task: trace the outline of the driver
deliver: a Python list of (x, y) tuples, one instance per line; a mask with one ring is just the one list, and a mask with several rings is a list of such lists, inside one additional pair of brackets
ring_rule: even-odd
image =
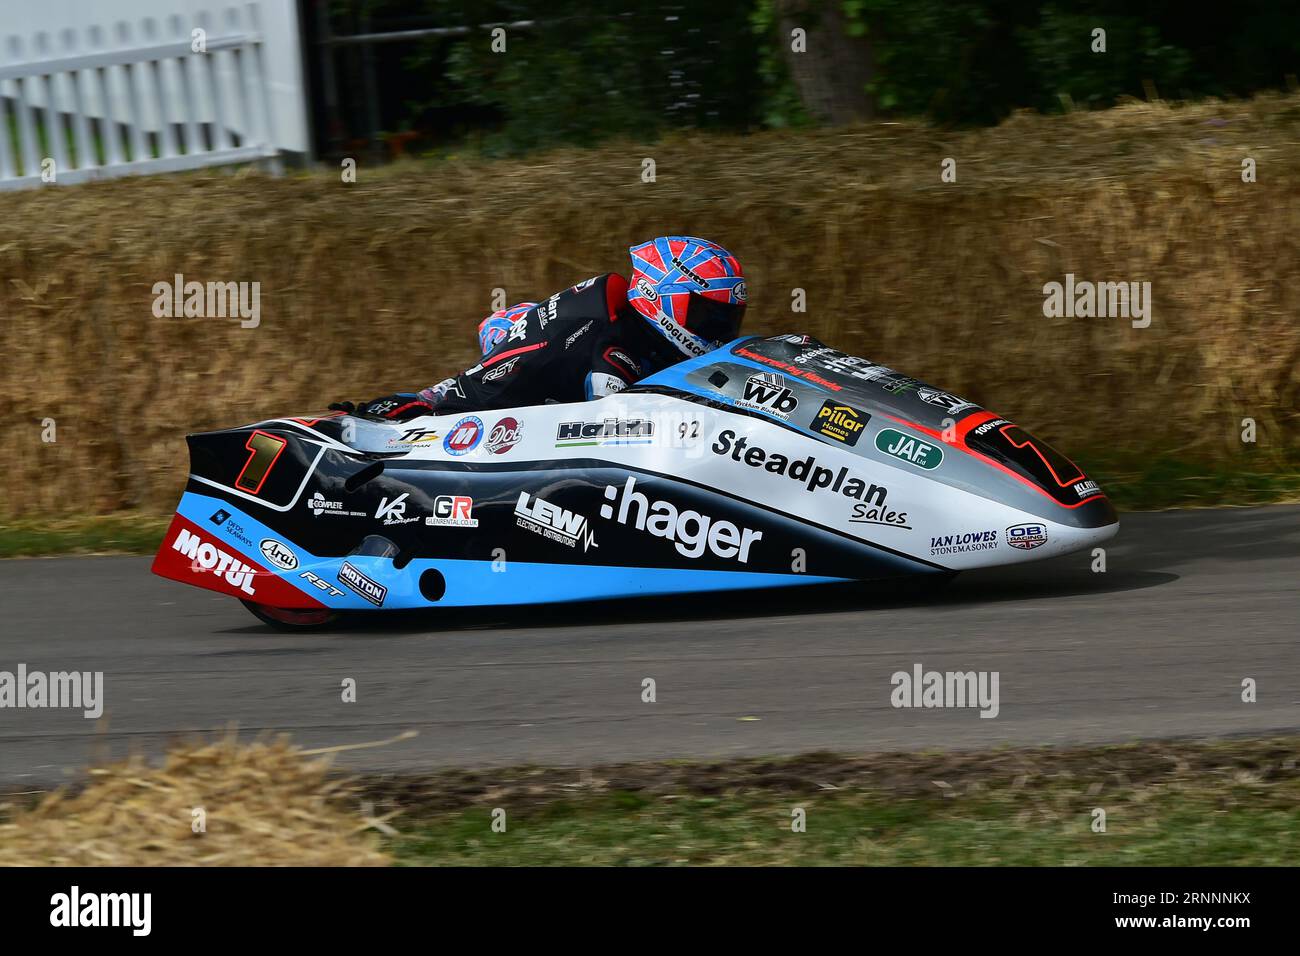
[(649, 374), (687, 358), (701, 355), (737, 337), (746, 306), (746, 285), (739, 262), (725, 249), (709, 240), (671, 235), (631, 247), (632, 273), (628, 280), (615, 273), (597, 276), (557, 293), (541, 304), (525, 302), (493, 314), (479, 325), (482, 361), (458, 375), (415, 393), (399, 393), (369, 401), (354, 409), (351, 403), (336, 403), (330, 408), (400, 420), (425, 415), (594, 399), (618, 392)]

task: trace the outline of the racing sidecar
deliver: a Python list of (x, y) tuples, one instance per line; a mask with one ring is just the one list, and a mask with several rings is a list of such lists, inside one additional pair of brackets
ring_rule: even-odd
[(831, 349), (807, 335), (743, 338), (645, 379), (629, 390), (594, 402), (512, 408), (393, 422), (349, 415), (287, 417), (187, 437), (191, 462), (189, 481), (152, 568), (159, 575), (238, 597), (264, 621), (289, 627), (325, 624), (340, 612), (449, 606), (539, 603), (929, 575), (1028, 561), (1095, 546), (1117, 533), (1117, 515), (1101, 489), (1072, 462), (1007, 419), (889, 368)]

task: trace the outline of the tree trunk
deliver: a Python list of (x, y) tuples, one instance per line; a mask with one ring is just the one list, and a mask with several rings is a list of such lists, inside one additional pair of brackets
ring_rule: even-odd
[[(779, 42), (792, 79), (805, 109), (819, 120), (835, 125), (871, 118), (875, 115), (875, 103), (866, 90), (866, 84), (874, 74), (874, 58), (868, 37), (851, 37), (840, 0), (774, 0), (780, 33)], [(806, 52), (795, 52), (792, 48), (792, 31), (798, 27), (806, 31)]]

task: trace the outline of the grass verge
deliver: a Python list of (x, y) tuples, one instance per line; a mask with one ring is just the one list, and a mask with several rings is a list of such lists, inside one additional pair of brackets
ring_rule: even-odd
[[(92, 769), (86, 784), (58, 792), (0, 794), (0, 865), (548, 865), (950, 865), (1293, 866), (1300, 862), (1300, 737), (946, 753), (823, 754), (704, 762), (642, 762), (578, 769), (529, 767), (344, 778), (319, 758), (348, 747), (303, 752), (283, 738), (242, 743), (230, 734), (211, 743), (177, 744), (158, 767), (136, 759)], [(795, 811), (802, 811), (806, 830), (794, 832)], [(503, 811), (504, 832), (491, 826)]]
[(55, 521), (13, 520), (0, 522), (0, 558), (26, 557), (77, 554), (149, 554), (156, 551), (172, 516), (134, 512), (101, 516), (72, 516)]
[[(857, 759), (825, 754), (778, 760), (747, 760), (713, 764), (641, 764), (573, 771), (522, 769), (372, 783), (370, 796), (379, 805), (403, 809), (385, 846), (400, 865), (944, 865), (1294, 866), (1300, 859), (1300, 777), (1295, 770), (1300, 739), (1266, 741), (1161, 743), (1062, 750), (1005, 751), (982, 754), (888, 754)], [(492, 812), (505, 810), (506, 832), (492, 831)], [(805, 814), (806, 832), (791, 830), (796, 809)], [(1105, 832), (1094, 832), (1098, 810), (1105, 812)]]

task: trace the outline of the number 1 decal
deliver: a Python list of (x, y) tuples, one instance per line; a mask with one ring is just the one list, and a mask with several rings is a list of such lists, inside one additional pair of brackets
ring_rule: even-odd
[(251, 453), (235, 482), (236, 487), (257, 496), (273, 466), (287, 445), (287, 440), (259, 430), (251, 435), (245, 446)]

